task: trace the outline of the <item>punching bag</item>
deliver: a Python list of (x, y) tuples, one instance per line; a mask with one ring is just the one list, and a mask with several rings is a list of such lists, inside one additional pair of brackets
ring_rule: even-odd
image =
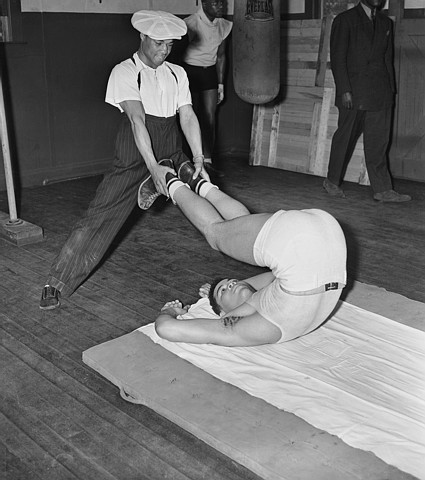
[(263, 104), (271, 101), (278, 95), (280, 87), (280, 0), (234, 0), (233, 31), (232, 35), (233, 53), (233, 80), (236, 93), (243, 100), (252, 104)]

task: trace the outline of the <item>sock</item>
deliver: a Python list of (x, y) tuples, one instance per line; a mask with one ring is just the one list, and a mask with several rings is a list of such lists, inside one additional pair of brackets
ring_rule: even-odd
[(200, 196), (204, 198), (205, 198), (212, 188), (214, 188), (218, 189), (218, 185), (217, 187), (216, 185), (206, 181), (207, 180), (202, 179), (202, 180), (198, 182), (194, 191)]
[(189, 186), (181, 181), (179, 178), (174, 175), (168, 173), (166, 176), (168, 193), (174, 205), (176, 205), (176, 203), (174, 199), (174, 195), (177, 189), (181, 187), (181, 186), (185, 186), (189, 188)]

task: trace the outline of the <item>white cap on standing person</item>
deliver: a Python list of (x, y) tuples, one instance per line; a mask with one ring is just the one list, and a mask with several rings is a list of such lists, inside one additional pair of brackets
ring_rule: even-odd
[(170, 40), (174, 39), (179, 40), (186, 34), (187, 30), (186, 24), (183, 20), (168, 12), (160, 11), (142, 10), (134, 13), (131, 19), (132, 26), (141, 33), (155, 40)]

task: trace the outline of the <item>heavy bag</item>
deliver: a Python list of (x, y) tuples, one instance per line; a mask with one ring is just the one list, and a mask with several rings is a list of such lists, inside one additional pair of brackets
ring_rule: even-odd
[(278, 95), (280, 87), (280, 0), (234, 0), (234, 8), (232, 41), (233, 47), (233, 80), (236, 93), (243, 100), (252, 104), (263, 104), (271, 101)]

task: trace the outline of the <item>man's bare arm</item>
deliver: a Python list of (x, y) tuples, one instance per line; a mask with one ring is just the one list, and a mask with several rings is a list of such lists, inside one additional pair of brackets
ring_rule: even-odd
[(274, 343), (280, 339), (281, 333), (279, 329), (273, 324), (265, 319), (248, 304), (244, 304), (222, 318), (207, 319), (203, 318), (187, 319), (177, 319), (173, 312), (165, 313), (161, 313), (156, 320), (155, 325), (156, 332), (160, 337), (173, 342), (180, 342), (200, 344), (212, 344), (224, 346), (250, 346)]
[(201, 132), (198, 119), (191, 104), (180, 107), (179, 112), (180, 125), (187, 140), (193, 155), (195, 168), (196, 170), (194, 176), (195, 179), (199, 174), (207, 180), (210, 180), (208, 173), (205, 171), (203, 163), (202, 146), (202, 141)]
[(226, 46), (226, 42), (227, 41), (223, 40), (218, 49), (217, 53), (217, 57), (216, 68), (218, 80), (218, 96), (217, 103), (220, 104), (224, 99), (224, 77), (226, 62), (226, 56), (225, 52)]

